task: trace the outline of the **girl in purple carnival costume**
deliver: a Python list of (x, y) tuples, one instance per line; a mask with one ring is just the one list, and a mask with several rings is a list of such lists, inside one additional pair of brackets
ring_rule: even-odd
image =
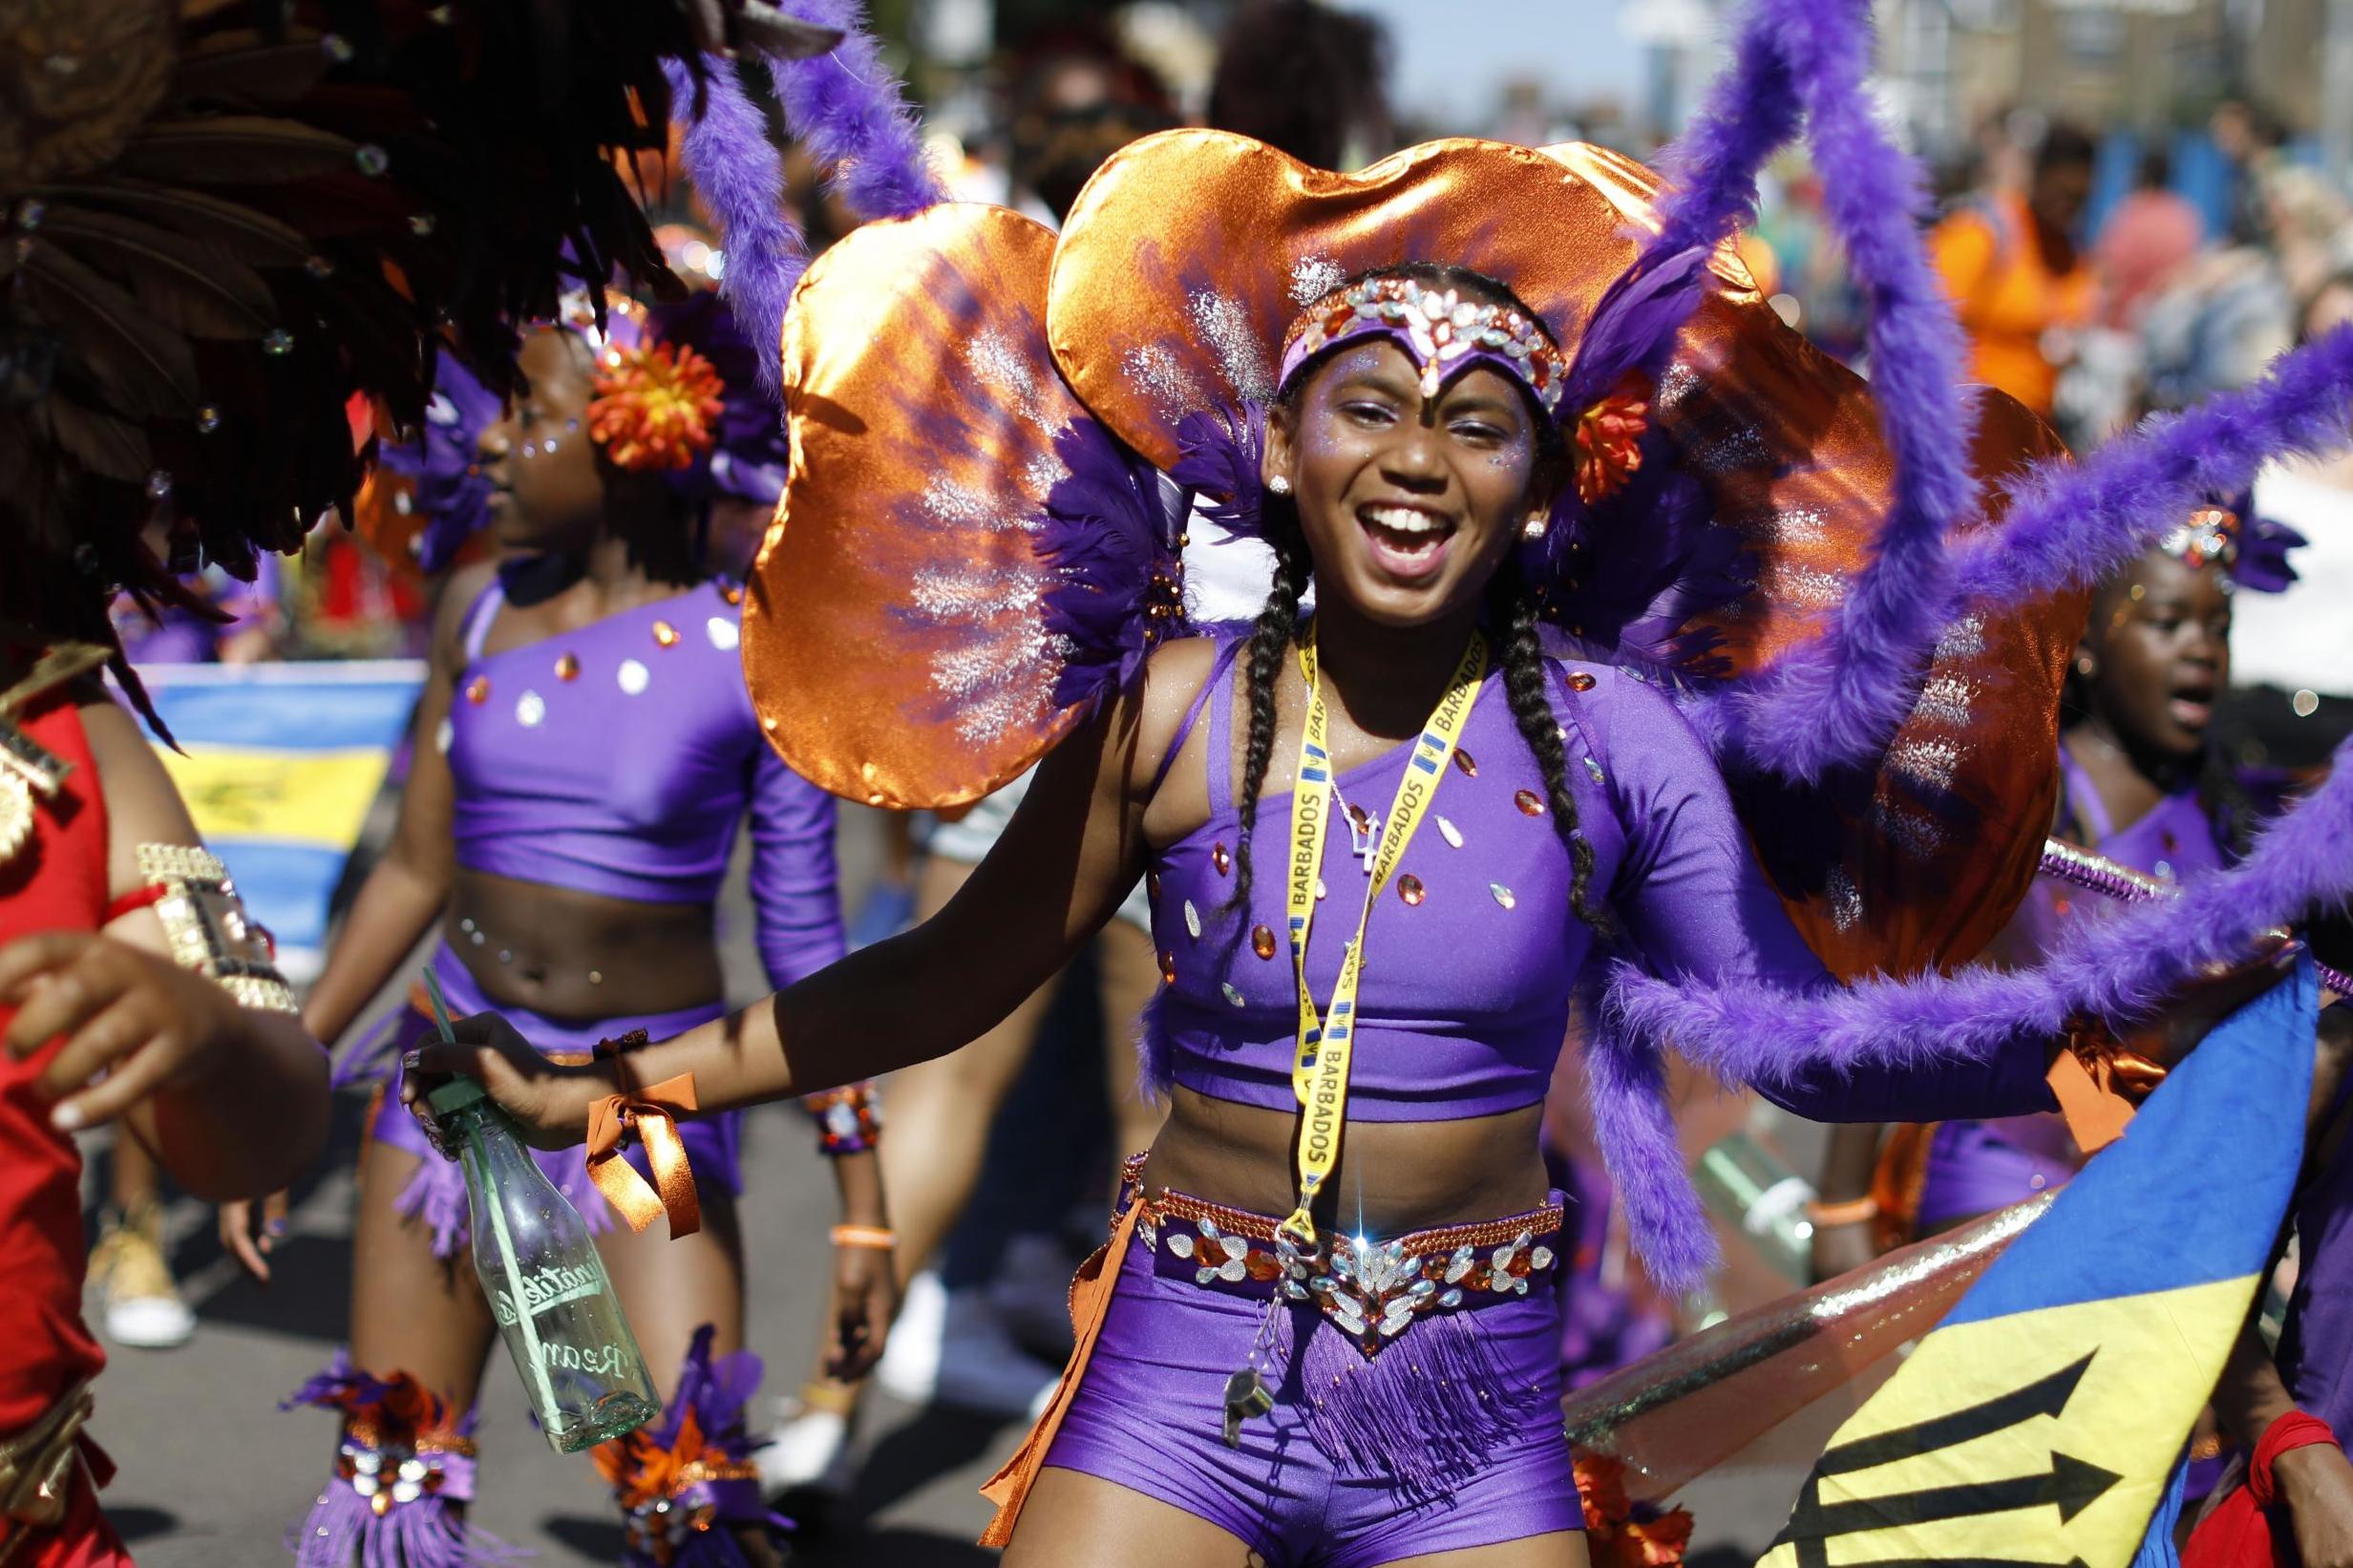
[[(433, 971), (456, 1009), (504, 1012), (551, 1053), (582, 1059), (639, 1032), (666, 1036), (724, 1012), (712, 910), (739, 827), (749, 821), (758, 948), (772, 984), (786, 985), (840, 956), (831, 803), (764, 745), (738, 669), (739, 588), (702, 577), (696, 518), (720, 486), (781, 471), (781, 434), (753, 353), (715, 295), (649, 309), (615, 296), (601, 328), (584, 305), (526, 333), (520, 362), (527, 388), (505, 409), (446, 361), (423, 450), (411, 463), (433, 550), (484, 522), (508, 554), (503, 564), (458, 573), (444, 598), (396, 838), (362, 891), (307, 1010), (325, 1039), (339, 1036), (432, 923), (442, 931)], [(299, 1560), (326, 1568), (396, 1550), (410, 1567), (490, 1559), (498, 1549), (461, 1521), (474, 1483), (472, 1402), (495, 1327), (462, 1257), (468, 1220), (463, 1178), (398, 1105), (396, 1064), (369, 1124), (354, 1271), (351, 1372), (295, 1396), (345, 1413), (335, 1475), (292, 1541)], [(594, 1230), (652, 1366), (674, 1367), (706, 1406), (676, 1440), (737, 1444), (702, 1464), (642, 1433), (598, 1456), (632, 1523), (631, 1560), (728, 1564), (771, 1561), (741, 1416), (758, 1364), (743, 1354), (737, 1112), (678, 1120), (701, 1203), (699, 1235), (671, 1209), (673, 1245), (615, 1224), (619, 1203), (574, 1154), (540, 1160)], [(818, 1106), (849, 1222), (837, 1231), (836, 1363), (862, 1367), (878, 1349), (894, 1300), (870, 1104), (857, 1086)], [(230, 1241), (258, 1272), (268, 1266), (242, 1210), (223, 1216)], [(427, 1027), (412, 1009), (378, 1035), (386, 1051)], [(702, 1519), (676, 1548), (645, 1544), (690, 1516)], [(730, 1373), (710, 1379), (714, 1342)], [(650, 1176), (645, 1147), (625, 1157)]]
[[(1708, 1240), (1658, 1090), (1668, 1040), (1804, 1114), (1871, 1120), (2049, 1110), (2045, 1075), (2069, 1013), (2162, 1002), (2198, 970), (2081, 1000), (2083, 971), (2035, 977), (2066, 1008), (1962, 992), (1983, 1016), (1882, 1047), (1889, 1011), (1951, 1009), (1938, 982), (1832, 982), (1964, 960), (2009, 918), (2049, 822), (2057, 688), (2088, 583), (2147, 541), (2158, 512), (2343, 414), (2353, 347), (2334, 340), (2227, 411), (2204, 446), (2142, 448), (2134, 496), (2102, 500), (2114, 470), (2036, 477), (2024, 466), (2056, 443), (2014, 404), (1962, 395), (1957, 337), (1918, 248), (1918, 184), (1872, 115), (1862, 8), (1762, 0), (1747, 12), (1731, 74), (1677, 159), (1675, 187), (1600, 149), (1440, 141), (1340, 177), (1219, 132), (1167, 132), (1113, 156), (1056, 236), (1002, 210), (943, 202), (859, 229), (802, 278), (781, 341), (795, 469), (746, 604), (746, 667), (774, 742), (810, 778), (882, 805), (969, 800), (1049, 752), (1001, 844), (943, 913), (745, 1011), (647, 1049), (641, 1070), (692, 1076), (704, 1105), (743, 1105), (945, 1052), (996, 1022), (1148, 876), (1165, 984), (1145, 1029), (1145, 1065), (1172, 1110), (1071, 1298), (1079, 1350), (1039, 1429), (989, 1489), (1008, 1563), (1267, 1561), (1375, 1565), (1460, 1549), (1500, 1568), (1586, 1560), (1558, 1403), (1560, 1207), (1537, 1151), (1540, 1102), (1574, 1004), (1588, 1014), (1594, 1123), (1648, 1267), (1679, 1287), (1706, 1269)], [(1752, 203), (1754, 168), (1804, 120), (1874, 316), (1870, 391), (1782, 329), (1721, 245)], [(611, 1070), (553, 1067), (501, 1019), (475, 1019), (418, 1070), (472, 1071), (545, 1144), (576, 1143)], [(1280, 567), (1247, 633), (1185, 636), (1184, 515), (1160, 506), (1163, 474), (1273, 546)], [(2190, 904), (2208, 958), (2242, 956), (2254, 928)], [(1816, 1041), (1774, 1017), (1845, 1006), (1874, 1024)]]

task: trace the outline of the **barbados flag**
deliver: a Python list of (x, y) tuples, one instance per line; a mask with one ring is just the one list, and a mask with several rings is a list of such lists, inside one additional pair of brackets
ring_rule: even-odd
[(1758, 1568), (1969, 1564), (1973, 1568), (2123, 1568), (2133, 1559), (2189, 1434), (2246, 1316), (2283, 1219), (2299, 1166), (2319, 1000), (2310, 962), (2229, 1018), (2150, 1096), (2120, 1143), (2100, 1154), (1921, 1343), (1891, 1381), (1838, 1430), (1803, 1486), (1788, 1523)]
[(183, 751), (158, 749), (209, 848), (223, 858), (250, 913), (277, 941), (280, 967), (298, 984), (315, 976), (323, 959), (329, 900), (410, 719), (425, 670), (416, 660), (144, 666), (139, 673), (160, 716)]

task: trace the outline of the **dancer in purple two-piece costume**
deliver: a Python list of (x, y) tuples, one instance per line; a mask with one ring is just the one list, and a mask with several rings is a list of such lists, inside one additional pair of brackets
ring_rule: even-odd
[[(470, 504), (514, 556), (494, 571), (460, 574), (441, 617), (395, 843), (362, 891), (308, 1006), (315, 1028), (338, 1035), (431, 924), (442, 934), (431, 966), (453, 1009), (503, 1012), (552, 1056), (584, 1061), (631, 1038), (667, 1037), (724, 1013), (713, 913), (737, 837), (749, 826), (756, 945), (771, 984), (787, 985), (841, 956), (832, 798), (789, 770), (764, 742), (739, 670), (740, 589), (698, 578), (693, 542), (697, 512), (722, 478), (768, 469), (779, 437), (753, 355), (715, 297), (648, 310), (616, 297), (604, 328), (585, 309), (527, 334), (521, 363), (531, 387), (504, 411), (446, 361), (414, 497), (451, 540)], [(336, 1568), (398, 1548), (409, 1568), (486, 1560), (496, 1549), (461, 1519), (474, 1487), (471, 1405), (494, 1327), (463, 1259), (469, 1211), (463, 1177), (401, 1105), (395, 1049), (431, 1028), (422, 1006), (401, 1012), (357, 1056), (388, 1070), (362, 1161), (350, 1353), (296, 1396), (346, 1417), (335, 1474), (293, 1542), (303, 1563)], [(537, 1155), (599, 1240), (648, 1361), (692, 1389), (697, 1417), (633, 1433), (599, 1455), (625, 1518), (631, 1562), (766, 1562), (763, 1508), (743, 1417), (758, 1362), (742, 1354), (739, 1111), (675, 1118), (705, 1223), (689, 1240), (648, 1233), (573, 1150)], [(845, 1324), (832, 1357), (855, 1367), (870, 1362), (895, 1302), (869, 1098), (856, 1086), (822, 1106), (820, 1143), (834, 1154), (848, 1222), (836, 1233)], [(651, 1190), (671, 1191), (634, 1140), (620, 1152)], [(231, 1237), (262, 1263), (238, 1214)]]

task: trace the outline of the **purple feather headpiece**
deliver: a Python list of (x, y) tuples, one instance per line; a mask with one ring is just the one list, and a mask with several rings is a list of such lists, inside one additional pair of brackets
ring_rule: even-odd
[(417, 566), (429, 575), (443, 571), (485, 522), (492, 486), (480, 468), (478, 443), (481, 434), (500, 416), (502, 401), (453, 354), (443, 353), (437, 358), (435, 388), (415, 441), (381, 443), (378, 459), (386, 470), (410, 481), (407, 492), (395, 492), (392, 505), (404, 516), (413, 508), (427, 519), (413, 542)]

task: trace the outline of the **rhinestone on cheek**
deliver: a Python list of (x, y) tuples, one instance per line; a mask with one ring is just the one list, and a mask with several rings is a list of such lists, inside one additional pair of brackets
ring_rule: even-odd
[(1532, 817), (1543, 816), (1546, 802), (1532, 790), (1521, 789), (1516, 793), (1514, 799), (1516, 807), (1524, 815)]
[(1272, 961), (1277, 951), (1277, 941), (1271, 929), (1262, 923), (1254, 928), (1252, 935), (1252, 948), (1256, 956), (1262, 961)]
[(1458, 748), (1453, 753), (1452, 759), (1455, 766), (1468, 777), (1476, 777), (1478, 771), (1474, 758), (1469, 752)]
[(1419, 906), (1426, 899), (1426, 890), (1420, 879), (1412, 874), (1406, 874), (1398, 879), (1398, 893), (1403, 901), (1410, 906)]
[(490, 684), (485, 676), (477, 676), (466, 687), (465, 695), (468, 702), (478, 706), (486, 701), (490, 693)]

